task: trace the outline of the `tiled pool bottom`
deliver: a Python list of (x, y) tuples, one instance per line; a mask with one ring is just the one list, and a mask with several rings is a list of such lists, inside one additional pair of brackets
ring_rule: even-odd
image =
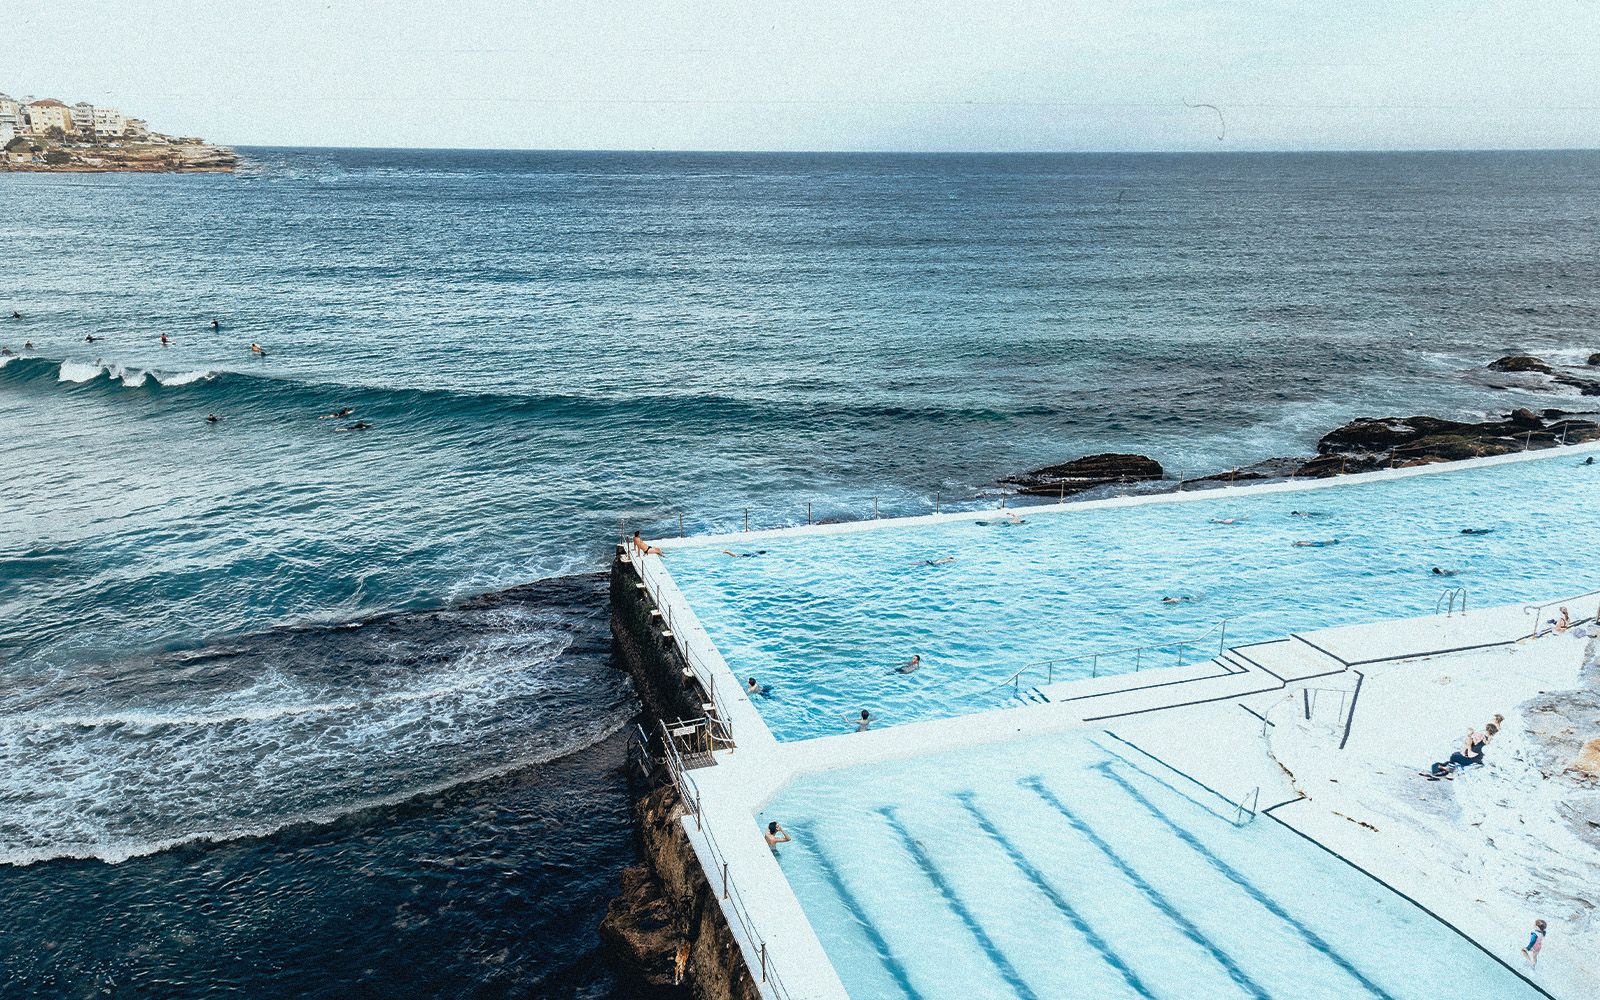
[(1234, 807), (1106, 734), (1059, 737), (809, 776), (784, 790), (760, 817), (782, 821), (796, 840), (780, 848), (780, 864), (850, 995), (865, 998), (1161, 998), (1165, 1000), (1347, 1000), (1358, 997), (1427, 1000), (1449, 997), (1535, 998), (1537, 993), (1470, 943), (1400, 897), (1264, 816), (1236, 827)]
[[(1465, 586), (1474, 608), (1590, 589), (1596, 576), (1587, 543), (1600, 529), (1600, 464), (1583, 466), (1584, 451), (1556, 450), (1534, 460), (1292, 492), (1217, 491), (1175, 502), (1025, 514), (1024, 525), (977, 524), (970, 518), (833, 533), (717, 539), (713, 544), (669, 545), (663, 563), (735, 675), (755, 677), (772, 692), (753, 701), (777, 739), (790, 740), (844, 732), (862, 708), (886, 725), (963, 714), (1005, 704), (1012, 692), (995, 684), (1032, 662), (1196, 635), (1229, 615), (1228, 644), (1277, 638), (1293, 631), (1431, 613), (1444, 587)], [(1055, 681), (1090, 675), (1090, 660), (1058, 665)], [(1133, 669), (1131, 657), (1100, 659), (1100, 671)], [(890, 672), (915, 653), (923, 667), (909, 676)], [(1164, 650), (1153, 665), (1176, 663), (1176, 652)], [(1296, 545), (1338, 538), (1336, 546)]]

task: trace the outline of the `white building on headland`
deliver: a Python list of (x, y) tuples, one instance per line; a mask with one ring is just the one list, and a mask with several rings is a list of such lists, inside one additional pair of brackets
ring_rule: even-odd
[(1, 145), (23, 129), (22, 110), (21, 103), (0, 92), (0, 136), (5, 137), (0, 140)]
[(96, 106), (93, 110), (93, 131), (100, 136), (120, 136), (128, 132), (128, 120), (115, 108)]
[(64, 132), (72, 132), (74, 128), (71, 110), (64, 103), (57, 100), (47, 98), (34, 101), (26, 105), (23, 110), (26, 117), (27, 132), (34, 134), (43, 134), (56, 127)]

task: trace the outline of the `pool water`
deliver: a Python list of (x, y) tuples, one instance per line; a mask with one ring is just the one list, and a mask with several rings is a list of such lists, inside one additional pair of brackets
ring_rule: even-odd
[[(664, 563), (735, 675), (756, 677), (771, 693), (753, 700), (779, 740), (846, 732), (862, 708), (889, 725), (1003, 706), (1015, 692), (999, 682), (1031, 663), (1083, 655), (1053, 668), (1055, 681), (1135, 668), (1134, 657), (1087, 655), (1198, 635), (1228, 616), (1227, 645), (1278, 638), (1292, 631), (1430, 614), (1445, 587), (1466, 587), (1473, 608), (1586, 591), (1595, 583), (1589, 542), (1600, 530), (1600, 464), (1587, 466), (1570, 450), (1539, 459), (1301, 491), (1217, 490), (1195, 499), (1053, 513), (1022, 511), (1026, 523), (1014, 526), (965, 519), (668, 547)], [(1215, 634), (1209, 646), (1163, 650), (1139, 660), (1142, 667), (1198, 661), (1217, 653)], [(892, 671), (916, 653), (923, 667), (907, 676)], [(1490, 528), (1489, 534), (1462, 535), (1463, 528)], [(1339, 543), (1318, 547), (1294, 544), (1333, 540)]]
[(1266, 817), (1239, 820), (1233, 806), (1107, 733), (1052, 738), (808, 776), (787, 787), (760, 817), (781, 821), (795, 839), (778, 850), (780, 864), (850, 995), (911, 1000), (1054, 997), (1294, 1000), (1423, 1000), (1472, 996), (1514, 1000), (1538, 996), (1526, 983), (1417, 907)]

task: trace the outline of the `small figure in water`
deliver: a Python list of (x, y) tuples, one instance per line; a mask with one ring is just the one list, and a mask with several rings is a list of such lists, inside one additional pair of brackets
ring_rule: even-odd
[(659, 555), (663, 552), (659, 547), (653, 546), (642, 539), (641, 532), (636, 530), (631, 541), (632, 548), (638, 553), (646, 555)]
[(910, 565), (914, 566), (937, 566), (955, 561), (955, 556), (947, 556), (937, 559), (926, 559)]
[(98, 338), (91, 334), (89, 334), (84, 338), (85, 342), (89, 343), (93, 343), (104, 338)]
[(164, 347), (170, 346), (170, 341), (168, 337), (164, 332), (160, 336), (160, 344)]
[(1290, 512), (1290, 516), (1309, 518), (1323, 516), (1322, 512), (1294, 510)]
[(768, 824), (764, 837), (768, 847), (776, 851), (777, 845), (791, 842), (791, 838), (778, 822), (773, 821)]
[(1444, 577), (1451, 577), (1455, 575), (1457, 571), (1453, 570), (1446, 570), (1436, 566), (1431, 569), (1431, 573), (1434, 575)]
[(1027, 522), (1013, 511), (1007, 511), (1005, 525), (1019, 525), (1024, 524)]
[(374, 426), (372, 423), (362, 420), (352, 424), (337, 428), (335, 432), (356, 431), (363, 431)]
[(920, 655), (914, 654), (908, 662), (893, 669), (890, 673), (895, 673), (904, 675), (913, 673), (920, 668)]
[(1527, 945), (1521, 949), (1527, 963), (1530, 968), (1536, 967), (1538, 957), (1547, 929), (1547, 922), (1542, 919), (1536, 919)]
[(747, 683), (746, 688), (747, 694), (765, 696), (769, 693), (768, 689), (759, 684), (755, 677), (749, 677)]
[(1163, 596), (1160, 601), (1164, 604), (1175, 604), (1191, 602), (1193, 600), (1192, 596), (1186, 595), (1180, 595), (1178, 596)]
[(1580, 464), (1587, 466), (1595, 464), (1595, 460), (1594, 456), (1589, 456)]
[(34, 346), (31, 341), (25, 341), (24, 349), (28, 351), (34, 351)]
[(251, 353), (264, 357), (268, 354), (258, 343), (252, 342), (250, 348)]
[(863, 709), (860, 713), (859, 718), (854, 722), (857, 733), (865, 732), (869, 730), (871, 723), (871, 716), (868, 710)]
[(1230, 525), (1241, 524), (1248, 520), (1248, 517), (1230, 517), (1226, 518), (1212, 518), (1211, 523), (1222, 525)]
[(22, 317), (19, 311), (13, 310), (11, 314), (11, 319), (21, 319)]
[(1465, 528), (1460, 530), (1460, 534), (1465, 535), (1486, 535), (1492, 533), (1493, 529), (1487, 528)]
[(210, 323), (210, 327), (215, 331), (220, 329), (220, 322), (214, 318)]
[(220, 422), (220, 418), (214, 414), (208, 414), (205, 418), (205, 422), (213, 424)]
[(318, 419), (340, 419), (353, 414), (354, 408), (346, 406), (338, 410), (321, 415)]
[(1337, 538), (1322, 540), (1300, 540), (1293, 543), (1294, 547), (1324, 547), (1339, 544), (1340, 540)]
[(0, 356), (11, 356), (13, 353), (9, 347), (0, 347)]
[(753, 552), (736, 552), (725, 549), (721, 552), (729, 557), (738, 558), (752, 558), (766, 554), (767, 550), (760, 550)]

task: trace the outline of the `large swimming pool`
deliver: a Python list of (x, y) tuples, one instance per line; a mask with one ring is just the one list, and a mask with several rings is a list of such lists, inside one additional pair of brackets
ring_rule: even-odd
[[(1220, 490), (1183, 501), (1029, 514), (1020, 526), (960, 519), (834, 533), (764, 536), (668, 548), (664, 562), (731, 669), (742, 679), (754, 675), (770, 692), (753, 700), (778, 739), (797, 739), (847, 731), (850, 718), (866, 708), (887, 725), (1004, 705), (1013, 692), (996, 684), (1028, 663), (1171, 640), (1203, 632), (1229, 615), (1228, 644), (1281, 637), (1291, 631), (1431, 613), (1445, 587), (1464, 586), (1474, 607), (1583, 591), (1596, 582), (1591, 542), (1600, 530), (1600, 466), (1564, 449), (1533, 461), (1468, 468), (1303, 491)], [(1056, 681), (1089, 675), (1088, 658), (1057, 666)], [(1100, 671), (1133, 669), (1132, 657), (1104, 657)], [(892, 672), (915, 653), (923, 666), (909, 676)], [(1154, 654), (1156, 666), (1178, 661), (1171, 649)]]
[(1237, 825), (1234, 807), (1108, 735), (1062, 737), (825, 773), (792, 783), (761, 815), (784, 823), (795, 841), (779, 848), (779, 862), (851, 996), (910, 1000), (1063, 997), (1253, 1000), (1430, 1000), (1459, 997), (1531, 1000), (1539, 995), (1473, 945), (1384, 887), (1265, 817)]

